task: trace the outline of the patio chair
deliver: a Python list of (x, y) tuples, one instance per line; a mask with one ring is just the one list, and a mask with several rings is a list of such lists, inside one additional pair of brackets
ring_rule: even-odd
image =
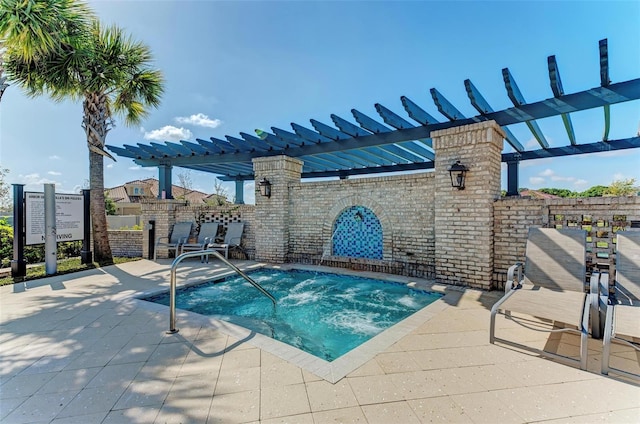
[(617, 233), (615, 286), (617, 299), (612, 299), (606, 310), (603, 344), (602, 373), (606, 375), (611, 371), (640, 381), (640, 375), (632, 373), (610, 366), (611, 343), (614, 342), (632, 347), (636, 352), (640, 352), (640, 231), (626, 231)]
[[(159, 237), (156, 240), (154, 251), (154, 262), (157, 258), (157, 254), (158, 248), (166, 248), (169, 252), (173, 250), (177, 257), (180, 245), (186, 242), (190, 235), (193, 224), (192, 222), (179, 222), (174, 225), (170, 237), (165, 236)], [(164, 239), (168, 240), (163, 242)]]
[(209, 222), (201, 224), (196, 243), (183, 243), (181, 246), (181, 252), (183, 253), (186, 251), (195, 251), (204, 250), (207, 244), (215, 242), (215, 241), (219, 226), (219, 223)]
[[(223, 243), (210, 243), (206, 246), (208, 250), (213, 250), (221, 252), (224, 252), (224, 257), (228, 259), (229, 249), (236, 247), (240, 248), (241, 240), (244, 227), (244, 222), (233, 222), (228, 224), (227, 230), (224, 239)], [(208, 255), (207, 260), (208, 262)]]
[[(595, 293), (585, 293), (586, 260), (586, 231), (577, 229), (553, 229), (531, 228), (528, 235), (523, 277), (521, 262), (509, 267), (504, 296), (492, 306), (490, 322), (490, 344), (496, 341), (568, 362), (578, 363), (581, 369), (586, 369), (587, 353), (587, 342), (590, 311), (597, 317), (592, 320), (596, 332), (598, 333), (600, 322), (598, 313), (597, 275), (592, 282), (590, 291)], [(498, 313), (504, 315), (527, 328), (539, 331), (558, 332), (572, 331), (581, 334), (579, 361), (572, 358), (495, 337), (495, 320)], [(513, 312), (553, 322), (549, 325), (532, 321), (520, 316), (516, 317), (512, 316)]]

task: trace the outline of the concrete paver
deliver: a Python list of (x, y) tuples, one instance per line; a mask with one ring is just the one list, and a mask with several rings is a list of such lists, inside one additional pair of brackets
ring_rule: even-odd
[[(525, 352), (488, 342), (489, 309), (501, 294), (444, 287), (447, 296), (395, 336), (385, 335), (377, 353), (353, 353), (354, 366), (346, 361), (330, 370), (307, 355), (287, 355), (285, 347), (272, 348), (258, 336), (241, 334), (185, 312), (178, 311), (179, 334), (167, 335), (168, 309), (135, 299), (134, 295), (168, 288), (169, 262), (157, 263), (145, 260), (0, 288), (0, 420), (4, 423), (306, 423), (547, 422), (640, 422), (640, 385), (620, 377), (600, 375), (601, 341), (589, 340), (588, 372)], [(570, 354), (577, 353), (577, 337), (566, 334), (556, 336), (528, 331), (511, 321), (498, 318), (497, 327), (501, 337)], [(228, 271), (217, 263), (204, 266), (194, 260), (178, 272), (180, 282), (210, 278)], [(640, 359), (627, 348), (615, 346), (612, 362), (639, 372)], [(258, 266), (251, 262), (237, 262), (243, 268)]]

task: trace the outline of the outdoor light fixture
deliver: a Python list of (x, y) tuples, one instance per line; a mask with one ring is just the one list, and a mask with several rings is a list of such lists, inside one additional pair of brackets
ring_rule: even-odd
[(448, 170), (450, 174), (451, 182), (452, 186), (462, 191), (465, 187), (465, 180), (468, 169), (467, 167), (461, 164), (459, 160), (452, 164)]
[(354, 219), (358, 222), (364, 221), (363, 220), (364, 218), (362, 213), (360, 211), (356, 211), (356, 213), (354, 215)]
[(262, 196), (270, 198), (271, 194), (271, 184), (269, 180), (265, 177), (264, 177), (258, 182), (260, 193)]

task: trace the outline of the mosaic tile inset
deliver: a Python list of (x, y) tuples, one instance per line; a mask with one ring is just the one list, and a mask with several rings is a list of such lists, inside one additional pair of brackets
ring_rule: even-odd
[(375, 259), (383, 259), (383, 238), (382, 227), (379, 220), (373, 211), (363, 206), (352, 206), (341, 213), (337, 218), (334, 224), (332, 240), (333, 242), (333, 255), (358, 258)]

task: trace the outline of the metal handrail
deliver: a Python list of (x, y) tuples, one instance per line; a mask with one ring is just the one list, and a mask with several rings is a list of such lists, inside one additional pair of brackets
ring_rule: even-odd
[(176, 321), (176, 306), (175, 302), (176, 292), (176, 270), (179, 263), (183, 260), (192, 257), (207, 255), (213, 255), (227, 265), (271, 300), (274, 306), (276, 306), (276, 298), (237, 267), (227, 260), (226, 258), (216, 251), (212, 250), (199, 250), (201, 251), (196, 251), (184, 253), (175, 258), (171, 266), (170, 291), (170, 327), (167, 333), (172, 334), (177, 333), (179, 330), (175, 327)]

